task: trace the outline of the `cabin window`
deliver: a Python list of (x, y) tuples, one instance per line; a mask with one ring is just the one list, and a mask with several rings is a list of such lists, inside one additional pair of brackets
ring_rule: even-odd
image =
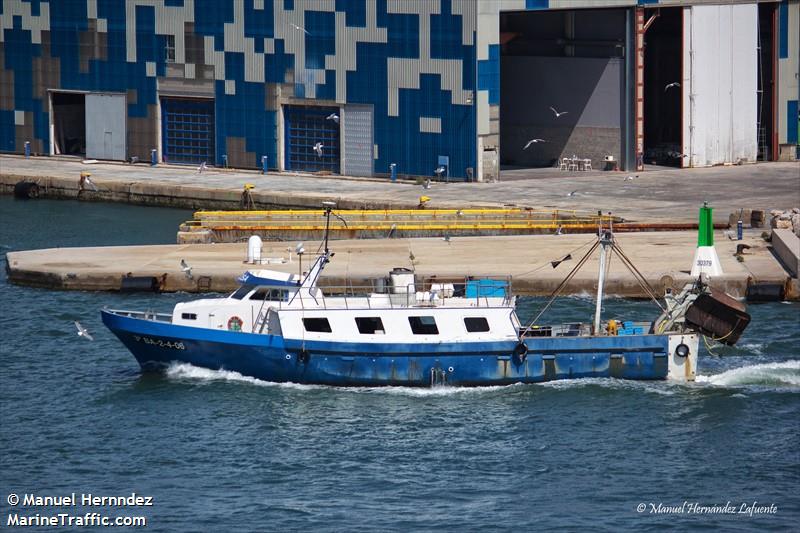
[(474, 332), (486, 332), (490, 331), (490, 328), (487, 319), (483, 317), (465, 317), (464, 322), (467, 332), (473, 333)]
[(313, 332), (321, 332), (328, 333), (332, 332), (328, 319), (323, 317), (324, 318), (303, 318), (303, 323), (306, 331)]
[(409, 318), (409, 322), (413, 334), (422, 335), (434, 335), (439, 333), (435, 320), (433, 316), (413, 316)]
[(253, 290), (254, 286), (252, 285), (242, 285), (242, 286), (233, 293), (232, 293), (230, 297), (236, 299), (240, 300), (244, 298), (247, 294)]
[(194, 313), (182, 313), (181, 318), (185, 320), (195, 320), (197, 319), (197, 315)]
[(356, 317), (355, 319), (358, 329), (361, 334), (384, 334), (385, 331), (380, 317)]
[(256, 291), (250, 298), (252, 300), (281, 301), (288, 301), (288, 291), (280, 289), (272, 288), (263, 288)]

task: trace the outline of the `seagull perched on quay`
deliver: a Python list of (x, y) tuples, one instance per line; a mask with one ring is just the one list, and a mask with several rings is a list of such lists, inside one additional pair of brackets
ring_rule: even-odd
[(536, 138), (528, 141), (526, 145), (524, 146), (523, 150), (525, 150), (533, 144), (539, 143), (542, 142), (547, 142), (546, 140), (538, 138)]
[(203, 171), (207, 170), (207, 165), (206, 161), (203, 161), (200, 165), (197, 170), (198, 173), (202, 173)]
[(90, 335), (86, 328), (81, 325), (78, 321), (74, 321), (74, 323), (77, 329), (77, 332), (78, 336), (82, 336), (90, 341), (94, 340), (91, 334)]
[(79, 185), (81, 190), (85, 190), (87, 187), (92, 189), (95, 193), (98, 189), (91, 179), (89, 173), (82, 173), (80, 179)]
[(323, 147), (324, 147), (323, 143), (319, 142), (317, 142), (313, 147), (314, 152), (316, 153), (318, 157), (322, 157), (323, 151)]
[(567, 197), (572, 197), (576, 195), (578, 191), (576, 190), (574, 191), (572, 191), (567, 194)]
[(180, 266), (181, 266), (181, 270), (189, 279), (193, 279), (192, 272), (192, 267), (187, 264), (184, 259), (181, 259)]
[(558, 118), (563, 115), (568, 113), (568, 111), (566, 111), (558, 112), (555, 108), (551, 106), (550, 109), (551, 110), (552, 110), (556, 117), (557, 118)]
[(665, 92), (669, 89), (673, 87), (677, 87), (679, 88), (681, 86), (679, 82), (674, 82), (667, 84), (664, 89)]
[(340, 117), (334, 112), (335, 113), (331, 113), (328, 117), (327, 115), (326, 120), (331, 120), (335, 122), (337, 124), (339, 123)]
[(292, 23), (289, 24), (296, 30), (301, 31), (302, 31), (308, 35), (311, 35), (310, 32), (309, 32), (304, 28)]

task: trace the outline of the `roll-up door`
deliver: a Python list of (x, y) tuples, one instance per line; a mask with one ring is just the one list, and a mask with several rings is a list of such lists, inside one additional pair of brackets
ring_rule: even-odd
[(214, 101), (210, 99), (172, 98), (161, 98), (162, 124), (162, 147), (164, 160), (170, 163), (197, 164), (205, 162), (210, 165), (215, 163), (215, 141)]
[[(283, 109), (284, 114), (285, 162), (286, 170), (313, 172), (322, 172), (340, 173), (340, 121), (338, 117), (339, 109), (335, 107), (329, 107), (286, 105)], [(314, 148), (319, 142), (320, 146), (318, 150)], [(336, 115), (335, 121), (331, 114)]]
[(86, 158), (113, 160), (125, 160), (126, 156), (126, 96), (122, 94), (85, 94), (86, 149)]

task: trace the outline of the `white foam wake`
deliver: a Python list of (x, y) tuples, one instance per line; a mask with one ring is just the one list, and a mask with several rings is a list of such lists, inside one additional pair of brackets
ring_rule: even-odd
[(467, 387), (458, 387), (438, 386), (430, 388), (407, 387), (399, 386), (371, 387), (336, 387), (320, 385), (309, 385), (293, 383), (281, 383), (262, 380), (235, 372), (222, 369), (216, 370), (199, 367), (186, 363), (173, 363), (166, 370), (167, 377), (174, 379), (185, 379), (203, 382), (236, 382), (265, 387), (273, 387), (302, 390), (329, 389), (345, 392), (396, 395), (412, 397), (431, 397), (467, 394), (478, 394), (519, 386), (519, 384), (505, 386)]
[(186, 363), (173, 363), (166, 369), (166, 375), (172, 379), (187, 379), (208, 382), (220, 381), (245, 383), (258, 386), (292, 388), (310, 390), (319, 386), (297, 384), (293, 383), (280, 383), (267, 381), (244, 375), (234, 371), (222, 370), (215, 370), (199, 367)]
[(718, 374), (707, 376), (699, 374), (696, 378), (697, 382), (720, 386), (739, 386), (754, 385), (788, 387), (800, 387), (800, 360), (783, 361), (785, 362), (759, 364), (732, 369)]

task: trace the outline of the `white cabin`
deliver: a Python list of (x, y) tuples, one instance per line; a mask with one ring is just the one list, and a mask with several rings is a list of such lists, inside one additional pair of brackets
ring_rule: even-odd
[(203, 299), (177, 304), (173, 311), (172, 324), (195, 327), (275, 335), (281, 335), (285, 338), (319, 341), (379, 343), (416, 343), (479, 342), (517, 339), (520, 326), (514, 310), (515, 298), (511, 296), (508, 281), (488, 280), (468, 280), (458, 292), (452, 283), (431, 284), (428, 291), (417, 291), (413, 272), (396, 268), (378, 289), (354, 296), (345, 295), (326, 296), (316, 282), (329, 257), (322, 255), (304, 278), (270, 270), (247, 272), (238, 280), (243, 284), (226, 298)]

